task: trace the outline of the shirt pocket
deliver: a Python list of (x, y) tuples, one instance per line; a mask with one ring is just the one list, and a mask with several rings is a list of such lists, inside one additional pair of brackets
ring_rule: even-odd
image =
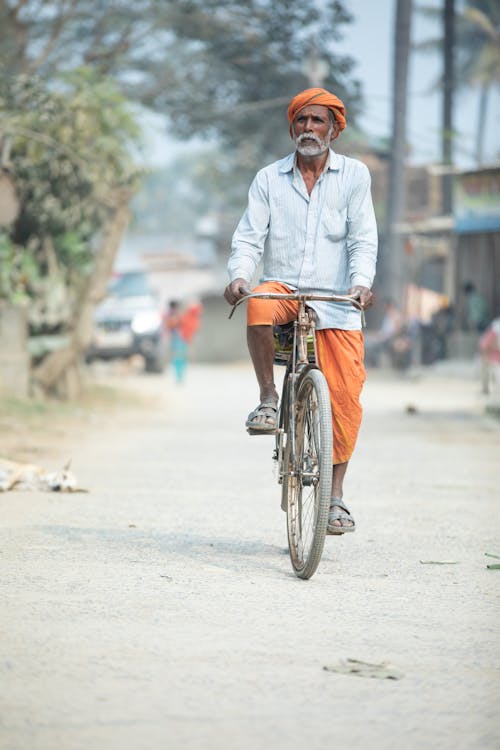
[(328, 240), (336, 242), (343, 240), (347, 235), (348, 226), (347, 221), (347, 210), (334, 208), (325, 206), (325, 208), (322, 214), (322, 233)]

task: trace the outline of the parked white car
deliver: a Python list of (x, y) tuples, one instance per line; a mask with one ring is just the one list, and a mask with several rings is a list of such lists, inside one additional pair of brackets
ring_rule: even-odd
[(146, 372), (162, 372), (166, 365), (168, 351), (166, 333), (163, 326), (162, 312), (160, 304), (150, 285), (147, 272), (141, 271), (128, 271), (116, 275), (110, 284), (108, 295), (97, 308), (94, 317), (94, 332), (93, 341), (87, 353), (87, 360), (123, 358), (140, 353), (144, 358)]

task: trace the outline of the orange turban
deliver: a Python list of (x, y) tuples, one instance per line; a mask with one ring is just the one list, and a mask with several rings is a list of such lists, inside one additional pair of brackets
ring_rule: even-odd
[(292, 125), (295, 118), (300, 111), (305, 107), (311, 104), (325, 106), (333, 112), (336, 121), (339, 125), (341, 131), (346, 127), (345, 108), (344, 103), (335, 95), (322, 88), (309, 88), (296, 95), (290, 102), (287, 113), (290, 124), (290, 134), (293, 135), (292, 130)]

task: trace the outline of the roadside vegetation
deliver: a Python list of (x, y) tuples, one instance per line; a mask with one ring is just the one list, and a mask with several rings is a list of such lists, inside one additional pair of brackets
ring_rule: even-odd
[[(13, 209), (4, 220), (0, 209), (0, 305), (26, 305), (31, 333), (55, 336), (56, 345), (37, 352), (33, 359), (32, 380), (38, 392), (72, 399), (80, 392), (79, 364), (91, 337), (94, 308), (104, 295), (116, 254), (132, 214), (156, 231), (168, 223), (174, 233), (192, 232), (200, 215), (212, 212), (220, 216), (220, 243), (225, 242), (243, 203), (251, 176), (259, 166), (287, 153), (289, 143), (284, 109), (292, 94), (318, 82), (344, 98), (352, 126), (363, 102), (353, 57), (336, 53), (337, 44), (352, 21), (348, 2), (311, 0), (249, 0), (243, 4), (237, 0), (141, 0), (137, 2), (86, 0), (0, 0), (0, 206), (7, 195)], [(465, 84), (483, 87), (484, 97), (498, 79), (498, 4), (489, 0), (470, 0), (462, 15), (459, 39)], [(184, 159), (165, 171), (145, 175), (141, 165), (141, 117), (148, 111), (164, 118), (166, 135), (196, 145)], [(155, 215), (150, 212), (160, 194), (167, 197)], [(137, 195), (146, 176), (145, 192)]]
[(139, 118), (145, 109), (164, 116), (176, 139), (204, 138), (214, 143), (214, 150), (203, 158), (190, 183), (198, 178), (211, 207), (222, 207), (221, 188), (231, 174), (231, 196), (241, 196), (249, 174), (262, 159), (274, 158), (285, 139), (281, 119), (283, 104), (297, 89), (307, 85), (309, 72), (303, 60), (313, 63), (320, 56), (329, 71), (326, 82), (348, 100), (353, 115), (359, 103), (359, 86), (352, 79), (353, 60), (333, 54), (333, 44), (351, 18), (342, 3), (321, 4), (315, 0), (292, 0), (288, 3), (184, 0), (100, 3), (96, 0), (56, 0), (42, 4), (36, 0), (0, 0), (0, 149), (3, 186), (14, 193), (19, 207), (0, 232), (0, 299), (5, 304), (26, 304), (31, 334), (50, 336), (53, 343), (34, 357), (32, 377), (36, 392), (74, 399), (80, 391), (79, 362), (91, 339), (94, 306), (103, 298), (120, 242), (130, 218), (130, 204), (142, 180)]

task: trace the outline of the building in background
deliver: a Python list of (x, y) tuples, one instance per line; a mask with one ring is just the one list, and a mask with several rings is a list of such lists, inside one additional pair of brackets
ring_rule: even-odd
[(466, 303), (465, 285), (470, 282), (484, 299), (490, 320), (500, 315), (500, 165), (482, 167), (473, 171), (463, 171), (455, 176), (454, 230), (455, 235), (454, 252), (454, 286), (458, 320), (463, 321), (465, 317), (464, 307)]

